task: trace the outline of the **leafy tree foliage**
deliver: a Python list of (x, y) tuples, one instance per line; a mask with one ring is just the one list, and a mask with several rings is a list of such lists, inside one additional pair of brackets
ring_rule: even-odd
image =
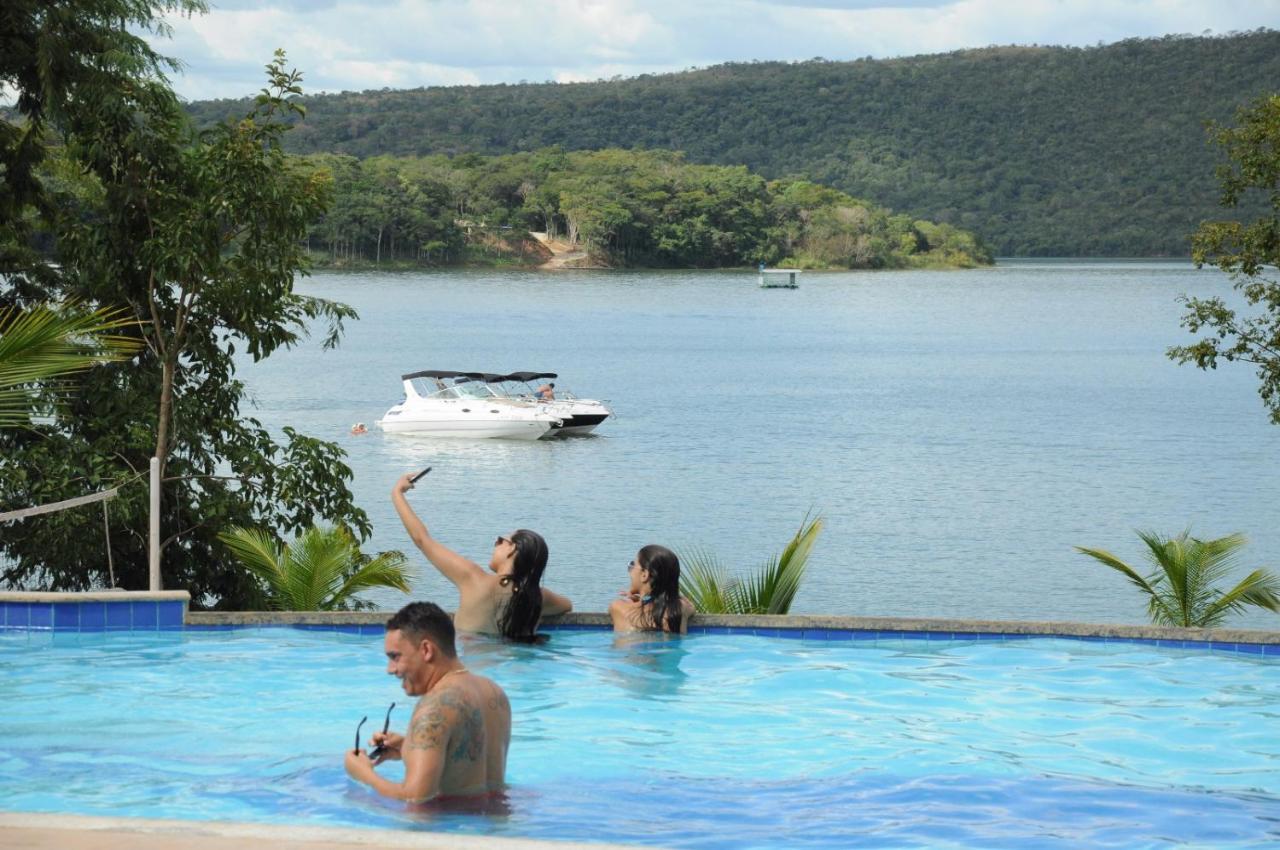
[(899, 216), (831, 188), (796, 180), (767, 181), (743, 167), (692, 165), (675, 152), (610, 150), (566, 152), (556, 148), (497, 157), (466, 156), (413, 158), (378, 157), (364, 161), (326, 154), (306, 158), (310, 167), (333, 175), (336, 199), (329, 213), (309, 232), (309, 244), (331, 263), (399, 261), (449, 263), (471, 260), (473, 247), (495, 233), (541, 231), (583, 246), (596, 260), (612, 265), (656, 267), (715, 267), (751, 265), (760, 262), (820, 268), (885, 268), (924, 265), (969, 266), (990, 261), (990, 253), (974, 236), (954, 227)]
[(176, 67), (174, 61), (159, 55), (136, 32), (164, 34), (166, 14), (192, 14), (206, 9), (201, 0), (79, 0), (55, 4), (41, 0), (6, 0), (0, 15), (0, 85), (16, 95), (13, 111), (16, 120), (0, 120), (0, 169), (5, 191), (0, 192), (0, 271), (19, 289), (28, 276), (43, 277), (52, 271), (39, 258), (40, 245), (31, 243), (31, 226), (50, 213), (45, 190), (37, 173), (47, 154), (50, 130), (94, 105), (102, 93), (144, 89), (147, 96), (165, 93), (163, 71)]
[[(1234, 108), (1272, 89), (1280, 75), (1280, 32), (1261, 30), (1218, 37), (1167, 36), (1088, 48), (1000, 47), (888, 60), (737, 63), (682, 73), (594, 83), (512, 85), (371, 91), (311, 97), (305, 121), (289, 137), (290, 151), (355, 155), (506, 154), (558, 146), (566, 150), (627, 148), (683, 150), (690, 162), (745, 166), (768, 179), (799, 178), (830, 186), (901, 213), (977, 233), (1002, 256), (1185, 256), (1187, 236), (1214, 211), (1213, 154), (1203, 144), (1203, 121), (1228, 119)], [(229, 100), (191, 104), (199, 122), (218, 120), (239, 107)]]
[[(3, 81), (18, 91), (17, 109), (27, 123), (5, 130), (6, 200), (0, 230), (4, 245), (0, 307), (26, 307), (43, 302), (123, 305), (144, 348), (132, 361), (94, 367), (53, 425), (0, 432), (0, 504), (21, 506), (45, 503), (136, 480), (155, 456), (164, 464), (161, 571), (167, 586), (188, 588), (196, 605), (242, 606), (256, 593), (253, 581), (215, 536), (230, 525), (297, 531), (323, 518), (367, 536), (371, 528), (346, 487), (351, 475), (338, 446), (285, 429), (283, 445), (239, 411), (245, 388), (234, 376), (237, 347), (258, 360), (297, 341), (311, 319), (329, 319), (329, 342), (336, 342), (350, 309), (293, 293), (307, 224), (328, 202), (324, 176), (293, 168), (280, 143), (299, 83), (280, 55), (268, 66), (268, 86), (243, 116), (196, 133), (160, 72), (164, 64), (128, 28), (157, 29), (163, 11), (200, 11), (200, 4), (140, 0), (85, 0), (76, 3), (7, 3), (3, 15)], [(9, 559), (1, 580), (12, 586), (79, 590), (101, 584), (105, 565), (100, 518), (88, 511), (65, 511), (6, 527), (0, 550)], [(122, 586), (146, 585), (148, 500), (145, 484), (126, 486), (112, 505), (112, 551)], [(17, 41), (37, 47), (12, 59), (7, 46)], [(31, 238), (38, 226), (46, 241), (42, 246)]]
[(1233, 276), (1235, 288), (1243, 294), (1249, 306), (1263, 308), (1259, 315), (1241, 316), (1220, 298), (1185, 298), (1188, 308), (1182, 323), (1193, 333), (1209, 331), (1210, 335), (1191, 345), (1170, 348), (1169, 356), (1181, 363), (1193, 363), (1203, 369), (1217, 368), (1218, 359), (1254, 364), (1260, 381), (1259, 392), (1274, 424), (1280, 424), (1280, 280), (1275, 279), (1280, 260), (1280, 94), (1271, 94), (1240, 110), (1236, 127), (1214, 127), (1213, 137), (1225, 150), (1229, 159), (1216, 170), (1222, 186), (1222, 206), (1236, 209), (1250, 196), (1262, 195), (1267, 213), (1254, 222), (1214, 221), (1204, 222), (1193, 238), (1193, 257), (1197, 265), (1212, 263)]

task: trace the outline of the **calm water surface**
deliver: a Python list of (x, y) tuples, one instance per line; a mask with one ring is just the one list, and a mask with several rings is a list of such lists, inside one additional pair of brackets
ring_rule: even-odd
[[(430, 464), (435, 470), (410, 498), (439, 539), (484, 564), (494, 536), (524, 526), (544, 533), (552, 551), (546, 582), (586, 610), (602, 610), (625, 581), (625, 565), (645, 542), (710, 549), (733, 569), (752, 567), (781, 549), (809, 509), (827, 519), (794, 613), (1143, 622), (1145, 604), (1121, 577), (1073, 552), (1073, 544), (1104, 547), (1133, 562), (1141, 556), (1134, 528), (1212, 536), (1243, 530), (1250, 538), (1243, 565), (1280, 567), (1280, 429), (1269, 424), (1247, 366), (1205, 373), (1167, 361), (1164, 348), (1193, 338), (1179, 327), (1178, 294), (1230, 294), (1226, 276), (1178, 262), (1023, 262), (966, 272), (807, 273), (798, 290), (760, 290), (750, 272), (460, 272), (315, 275), (300, 290), (353, 305), (361, 314), (335, 352), (310, 343), (243, 370), (261, 420), (342, 443), (355, 473), (354, 491), (376, 526), (370, 549), (412, 549), (386, 497), (397, 475)], [(617, 413), (594, 437), (526, 443), (347, 434), (352, 422), (372, 423), (401, 398), (400, 373), (427, 368), (487, 371), (556, 370), (560, 387), (608, 401)], [(414, 595), (454, 605), (455, 591), (413, 550)], [(1237, 618), (1232, 625), (1276, 628), (1276, 616), (1265, 612)], [(405, 597), (390, 591), (371, 598), (395, 608)]]

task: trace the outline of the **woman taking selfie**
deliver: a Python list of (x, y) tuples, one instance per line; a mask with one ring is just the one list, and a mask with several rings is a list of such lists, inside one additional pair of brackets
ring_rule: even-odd
[(536, 630), (541, 616), (564, 614), (573, 608), (567, 598), (541, 587), (540, 582), (547, 563), (548, 549), (542, 535), (522, 528), (496, 538), (487, 570), (433, 538), (425, 525), (408, 504), (404, 494), (414, 487), (414, 475), (406, 474), (397, 481), (392, 491), (392, 501), (396, 511), (414, 543), (438, 571), (458, 588), (459, 596), (458, 609), (453, 619), (457, 631), (496, 635), (513, 641), (528, 642), (536, 641)]

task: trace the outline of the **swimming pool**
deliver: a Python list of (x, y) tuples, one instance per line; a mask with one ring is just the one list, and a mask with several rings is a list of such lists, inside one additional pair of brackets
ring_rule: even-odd
[(462, 649), (468, 666), (501, 682), (511, 697), (515, 718), (506, 805), (493, 811), (410, 814), (346, 779), (340, 760), (362, 715), (379, 718), (394, 699), (393, 728), (403, 728), (410, 710), (396, 680), (384, 674), (378, 635), (266, 628), (139, 633), (0, 632), (0, 810), (410, 829), (699, 848), (793, 847), (1070, 848), (1093, 847), (1280, 847), (1279, 660), (1266, 656), (1063, 639), (833, 642), (708, 634), (669, 640), (618, 640), (608, 631), (565, 631), (537, 649), (471, 642)]

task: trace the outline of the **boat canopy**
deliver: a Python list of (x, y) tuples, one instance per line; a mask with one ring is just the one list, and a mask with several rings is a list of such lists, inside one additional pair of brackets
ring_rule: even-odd
[(507, 380), (525, 382), (529, 382), (542, 379), (554, 379), (558, 377), (557, 373), (535, 372), (515, 372), (502, 376), (498, 376), (498, 380)]
[(507, 376), (490, 373), (480, 373), (463, 373), (454, 383), (464, 383), (470, 381), (481, 381), (487, 383), (496, 383), (507, 380)]
[(439, 379), (475, 375), (480, 373), (473, 373), (454, 371), (426, 370), (401, 375), (402, 380), (407, 381), (416, 378), (432, 378)]

